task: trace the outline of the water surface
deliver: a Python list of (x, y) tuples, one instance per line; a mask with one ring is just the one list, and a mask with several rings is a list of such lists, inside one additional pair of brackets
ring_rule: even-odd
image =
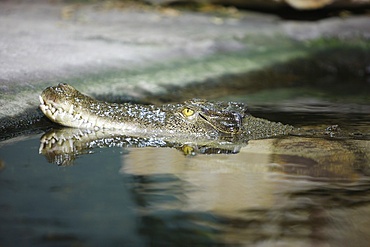
[[(166, 147), (95, 148), (77, 156), (72, 165), (58, 166), (39, 153), (41, 134), (6, 141), (1, 144), (0, 153), (1, 162), (0, 181), (0, 246), (227, 246), (367, 246), (370, 241), (370, 164), (369, 160), (370, 140), (365, 135), (354, 135), (349, 138), (314, 137), (310, 138), (296, 136), (251, 141), (235, 154), (201, 154), (191, 155), (183, 149)], [(331, 124), (338, 124), (350, 132), (369, 133), (370, 114), (289, 113), (267, 111), (262, 109), (258, 115), (300, 126), (321, 128)]]

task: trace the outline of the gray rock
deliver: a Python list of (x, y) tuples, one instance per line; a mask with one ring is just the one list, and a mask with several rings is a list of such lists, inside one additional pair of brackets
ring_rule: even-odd
[[(281, 63), (311, 55), (311, 48), (304, 43), (310, 40), (323, 38), (352, 39), (368, 40), (370, 36), (369, 16), (342, 18), (333, 18), (316, 22), (305, 22), (283, 21), (274, 16), (245, 12), (225, 16), (179, 11), (169, 12), (152, 9), (127, 8), (123, 9), (108, 9), (101, 5), (78, 5), (54, 4), (47, 2), (0, 2), (0, 83), (0, 118), (2, 126), (26, 119), (29, 121), (40, 116), (38, 110), (38, 96), (44, 88), (62, 82), (68, 82), (80, 90), (102, 98), (124, 97), (137, 99), (151, 97), (149, 101), (156, 101), (156, 96), (174, 93), (174, 88), (185, 88), (191, 85), (199, 85), (205, 82), (216, 83), (225, 80), (225, 75), (244, 75), (249, 72), (261, 70), (275, 63)], [(183, 95), (190, 96), (207, 96), (204, 90), (202, 95), (195, 91)], [(179, 99), (177, 94), (172, 99)]]

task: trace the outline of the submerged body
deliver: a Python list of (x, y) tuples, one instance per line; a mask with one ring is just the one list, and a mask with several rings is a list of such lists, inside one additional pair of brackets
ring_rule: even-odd
[(72, 87), (66, 84), (60, 84), (54, 87), (49, 87), (43, 91), (40, 97), (40, 108), (49, 119), (59, 124), (69, 127), (98, 130), (105, 129), (120, 130), (123, 134), (130, 135), (146, 134), (158, 136), (179, 136), (210, 139), (214, 139), (231, 138), (240, 140), (257, 139), (280, 135), (285, 135), (291, 133), (294, 129), (292, 126), (271, 122), (267, 120), (253, 117), (247, 111), (246, 105), (242, 103), (228, 102), (209, 102), (205, 100), (195, 99), (177, 104), (167, 104), (160, 106), (132, 104), (128, 103), (120, 104), (98, 101), (81, 93)]

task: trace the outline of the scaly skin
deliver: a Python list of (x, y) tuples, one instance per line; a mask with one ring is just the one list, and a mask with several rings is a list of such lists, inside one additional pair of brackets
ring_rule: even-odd
[(65, 84), (59, 84), (58, 86), (45, 88), (40, 97), (40, 108), (49, 119), (59, 124), (70, 127), (96, 130), (103, 129), (120, 130), (124, 135), (142, 136), (143, 134), (164, 137), (162, 136), (210, 139), (218, 139), (229, 138), (241, 140), (257, 139), (289, 134), (293, 130), (292, 126), (271, 122), (267, 120), (256, 118), (247, 113), (247, 109), (244, 104), (231, 102), (226, 103), (222, 102), (209, 102), (205, 100), (195, 99), (178, 104), (168, 104), (160, 106), (131, 104), (127, 103), (123, 104), (110, 103), (98, 101), (81, 93), (69, 85)]
[[(170, 147), (178, 149), (186, 155), (203, 154), (238, 153), (252, 139), (260, 139), (290, 134), (291, 135), (318, 137), (337, 135), (335, 125), (328, 128), (325, 133), (321, 131), (306, 131), (286, 125), (254, 117), (247, 113), (247, 109), (244, 104), (238, 103), (208, 102), (204, 100), (192, 100), (179, 104), (169, 104), (161, 106), (129, 104), (116, 104), (97, 101), (79, 92), (69, 85), (62, 84), (45, 89), (40, 97), (42, 111), (53, 121), (72, 128), (56, 129), (44, 134), (41, 139), (39, 152), (47, 157), (48, 161), (60, 165), (72, 165), (77, 156), (89, 152), (92, 148), (116, 146), (125, 147)], [(271, 162), (284, 165), (274, 168), (290, 174), (298, 174), (316, 177), (334, 177), (340, 179), (357, 179), (359, 167), (367, 171), (369, 158), (366, 154), (369, 149), (369, 143), (353, 140), (334, 142), (325, 138), (280, 138), (255, 143), (251, 145), (263, 145), (257, 150), (271, 154)], [(284, 164), (298, 164), (298, 166), (285, 166)]]

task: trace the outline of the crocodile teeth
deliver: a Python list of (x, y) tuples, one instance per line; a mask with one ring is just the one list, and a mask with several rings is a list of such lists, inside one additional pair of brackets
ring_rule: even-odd
[(39, 154), (42, 154), (42, 152), (45, 147), (45, 143), (42, 142), (40, 145), (39, 150)]
[(58, 141), (58, 145), (63, 146), (61, 145), (65, 142), (64, 141), (61, 137)]
[(46, 116), (50, 117), (50, 118), (54, 119), (54, 117), (50, 110), (48, 108), (44, 110), (46, 111), (44, 112)]
[(46, 109), (46, 106), (42, 104), (40, 106), (41, 111), (45, 113)]
[(73, 140), (72, 139), (68, 139), (69, 148), (72, 150), (73, 150), (74, 146)]
[(63, 112), (59, 112), (58, 110), (57, 114), (56, 114), (53, 116), (55, 120), (59, 121), (57, 122), (62, 122), (64, 119), (65, 114)]
[(42, 97), (40, 96), (39, 95), (40, 104), (42, 105), (46, 104), (45, 103)]

